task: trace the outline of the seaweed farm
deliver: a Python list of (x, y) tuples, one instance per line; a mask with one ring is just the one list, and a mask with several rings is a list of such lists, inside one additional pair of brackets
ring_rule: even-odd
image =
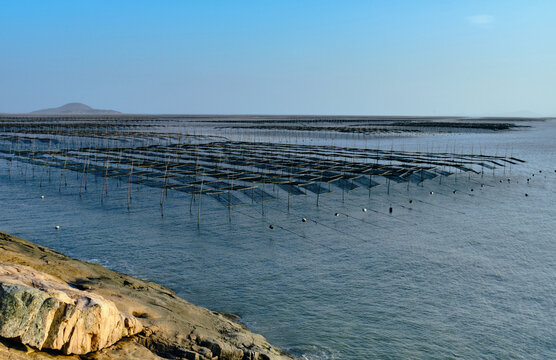
[[(76, 172), (81, 194), (86, 190), (89, 176), (115, 179), (124, 184), (127, 192), (127, 207), (131, 207), (134, 187), (147, 186), (161, 189), (160, 207), (163, 215), (164, 200), (168, 190), (191, 194), (190, 210), (198, 198), (197, 212), (200, 223), (202, 197), (212, 197), (231, 210), (232, 207), (259, 203), (264, 211), (264, 203), (284, 196), (289, 210), (291, 196), (313, 196), (318, 207), (320, 196), (331, 192), (332, 188), (343, 193), (363, 188), (371, 196), (372, 188), (384, 184), (389, 190), (391, 182), (420, 184), (424, 181), (468, 172), (477, 174), (525, 162), (516, 157), (448, 152), (406, 151), (292, 143), (288, 141), (279, 143), (264, 141), (241, 141), (245, 136), (236, 133), (233, 137), (202, 134), (203, 124), (171, 119), (134, 118), (126, 116), (120, 119), (112, 117), (98, 119), (67, 117), (15, 119), (4, 119), (0, 125), (0, 157), (9, 162), (10, 175), (14, 162), (32, 164), (32, 177), (38, 176), (40, 185), (47, 179), (51, 183), (53, 170), (61, 192), (62, 184), (67, 185), (68, 172)], [(509, 129), (508, 123), (500, 127), (490, 124), (492, 129)], [(102, 189), (103, 194), (109, 191), (106, 182)], [(478, 128), (486, 127), (479, 123)]]
[(241, 323), (302, 360), (387, 359), (457, 359), (461, 358), (540, 359), (554, 358), (556, 303), (556, 207), (556, 142), (556, 121), (549, 119), (290, 116), (131, 115), (59, 116), (4, 115), (0, 117), (0, 229), (71, 256), (167, 286), (188, 301), (220, 312), (237, 315)]

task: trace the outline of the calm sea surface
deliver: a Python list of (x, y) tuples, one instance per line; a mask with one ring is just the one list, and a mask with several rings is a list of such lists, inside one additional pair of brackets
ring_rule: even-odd
[[(267, 337), (271, 343), (307, 359), (556, 359), (556, 121), (530, 123), (533, 128), (504, 132), (381, 137), (367, 140), (345, 139), (346, 145), (415, 150), (468, 152), (514, 156), (528, 161), (524, 164), (473, 175), (461, 174), (412, 185), (391, 183), (389, 195), (385, 185), (369, 191), (360, 189), (346, 194), (342, 202), (341, 189), (321, 197), (317, 208), (315, 196), (292, 197), (288, 213), (285, 197), (264, 204), (264, 216), (260, 204), (235, 208), (229, 223), (227, 209), (212, 199), (203, 197), (201, 223), (198, 229), (196, 203), (190, 214), (190, 195), (168, 191), (163, 218), (160, 213), (160, 190), (140, 186), (134, 190), (131, 210), (127, 209), (125, 186), (114, 180), (108, 182), (108, 194), (101, 205), (100, 196), (103, 180), (89, 179), (88, 191), (79, 198), (79, 180), (70, 172), (59, 193), (59, 170), (53, 170), (50, 182), (44, 181), (40, 188), (37, 167), (33, 178), (31, 167), (14, 163), (10, 179), (7, 161), (0, 161), (0, 229), (82, 260), (99, 263), (109, 268), (163, 284), (191, 302), (217, 311), (238, 314), (245, 325)], [(317, 137), (310, 143), (326, 141)]]

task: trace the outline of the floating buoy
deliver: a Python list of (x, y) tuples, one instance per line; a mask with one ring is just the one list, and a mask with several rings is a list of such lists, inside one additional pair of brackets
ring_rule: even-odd
[(486, 186), (483, 184), (481, 184), (481, 188), (484, 188)]
[(433, 195), (435, 193), (432, 191), (431, 190), (430, 195)]
[(362, 209), (363, 212), (367, 212), (367, 209), (366, 208), (362, 208)]
[(527, 181), (528, 182), (531, 180), (528, 178)]
[(274, 225), (270, 224), (269, 227), (270, 229), (274, 229)]
[(55, 226), (55, 229), (58, 230), (60, 229), (60, 226), (56, 225), (58, 226)]
[(302, 222), (307, 222), (307, 219), (306, 218), (302, 218)]
[(41, 199), (44, 199), (46, 197), (43, 195), (41, 195)]
[(475, 190), (472, 188), (471, 191), (472, 192)]
[(453, 194), (456, 194), (456, 190), (453, 190)]
[(340, 214), (339, 213), (335, 213), (335, 215), (337, 218)]
[[(507, 178), (508, 184), (511, 180), (508, 178), (508, 180)], [(534, 175), (533, 174), (533, 176), (534, 176)]]
[(409, 203), (412, 204), (413, 202), (412, 198), (411, 200), (410, 198)]
[(502, 183), (502, 180), (498, 181), (501, 183)]
[(528, 193), (525, 193), (525, 196), (528, 197)]
[(542, 170), (539, 170), (539, 173), (542, 173)]
[(393, 212), (393, 208), (391, 206), (389, 209), (389, 213), (392, 213)]

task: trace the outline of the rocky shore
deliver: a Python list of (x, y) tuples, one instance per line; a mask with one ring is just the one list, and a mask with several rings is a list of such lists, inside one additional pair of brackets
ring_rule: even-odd
[(234, 316), (215, 312), (191, 304), (176, 296), (174, 292), (160, 285), (109, 270), (99, 265), (76, 260), (54, 251), (0, 231), (0, 359), (18, 360), (28, 359), (137, 360), (161, 359), (230, 360), (278, 360), (295, 359), (292, 355), (270, 345), (263, 336), (251, 332), (242, 325), (236, 322)]

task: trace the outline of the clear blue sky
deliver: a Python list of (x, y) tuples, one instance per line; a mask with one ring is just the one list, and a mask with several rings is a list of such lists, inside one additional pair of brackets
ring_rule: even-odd
[(528, 111), (541, 115), (556, 115), (556, 1), (400, 0), (337, 1), (315, 0), (192, 1), (88, 0), (48, 1), (0, 0), (0, 112), (25, 112), (75, 101), (86, 103), (97, 108), (107, 108), (136, 113), (255, 113), (278, 114), (391, 114), (439, 115), (443, 114), (486, 115)]

